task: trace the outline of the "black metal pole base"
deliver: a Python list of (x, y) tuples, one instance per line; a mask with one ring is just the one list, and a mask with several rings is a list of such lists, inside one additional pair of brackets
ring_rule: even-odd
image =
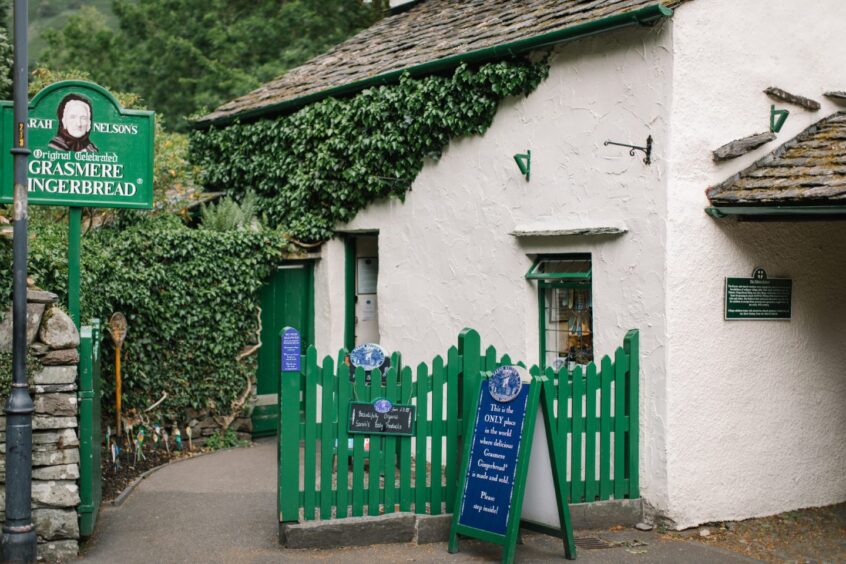
[(2, 544), (3, 542), (2, 559), (2, 563), (31, 563), (36, 561), (37, 543), (36, 532), (33, 528), (27, 532), (22, 532), (10, 531), (4, 526)]

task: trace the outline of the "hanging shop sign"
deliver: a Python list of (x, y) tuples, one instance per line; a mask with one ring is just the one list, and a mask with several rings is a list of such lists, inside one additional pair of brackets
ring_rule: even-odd
[[(28, 143), (31, 153), (28, 159), (28, 199), (30, 204), (81, 207), (150, 209), (153, 201), (154, 112), (122, 109), (119, 103), (108, 91), (96, 84), (80, 81), (64, 81), (46, 87), (34, 97), (29, 107)], [(0, 203), (11, 203), (13, 199), (13, 164), (10, 149), (19, 144), (23, 131), (15, 131), (12, 102), (0, 102), (0, 127), (2, 131), (2, 146), (0, 150)]]
[(766, 272), (763, 268), (756, 268), (751, 278), (735, 278), (727, 277), (725, 284), (725, 320), (787, 320), (791, 319), (792, 279), (782, 278), (768, 278)]

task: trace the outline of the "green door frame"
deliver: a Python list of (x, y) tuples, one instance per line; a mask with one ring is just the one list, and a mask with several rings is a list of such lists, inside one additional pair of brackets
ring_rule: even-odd
[[(304, 350), (315, 342), (314, 283), (313, 261), (287, 261), (278, 267), (270, 277), (262, 291), (261, 301), (262, 309), (262, 339), (264, 352), (260, 354), (256, 374), (256, 388), (258, 400), (252, 415), (254, 437), (276, 435), (276, 420), (278, 401), (279, 347), (278, 336), (283, 326), (293, 326), (300, 332)], [(304, 311), (287, 310), (287, 299), (291, 297), (286, 294), (284, 272), (303, 271), (305, 275), (304, 280), (298, 281), (291, 291), (302, 291), (302, 295), (293, 297), (296, 302), (305, 301)]]

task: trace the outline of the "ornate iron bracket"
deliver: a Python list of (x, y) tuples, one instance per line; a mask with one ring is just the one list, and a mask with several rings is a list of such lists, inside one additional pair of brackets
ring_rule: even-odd
[(622, 146), (630, 149), (629, 152), (630, 156), (635, 156), (635, 151), (638, 150), (644, 152), (645, 156), (643, 160), (644, 164), (649, 165), (651, 164), (651, 154), (653, 141), (650, 134), (647, 138), (645, 147), (636, 146), (607, 140), (604, 143), (605, 146), (610, 145)]

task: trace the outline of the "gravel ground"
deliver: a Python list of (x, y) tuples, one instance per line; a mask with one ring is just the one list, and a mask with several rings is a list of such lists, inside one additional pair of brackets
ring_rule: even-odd
[(824, 507), (793, 511), (767, 517), (734, 522), (714, 523), (690, 530), (678, 532), (664, 532), (662, 538), (700, 543), (733, 551), (765, 562), (846, 562), (846, 503)]

